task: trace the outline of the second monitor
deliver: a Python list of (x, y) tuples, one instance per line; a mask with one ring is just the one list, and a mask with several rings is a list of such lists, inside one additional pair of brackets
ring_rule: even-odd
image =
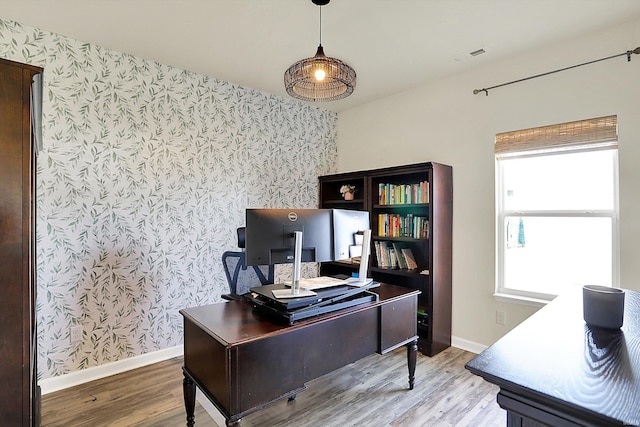
[(332, 209), (333, 223), (334, 260), (341, 260), (360, 256), (360, 265), (357, 278), (352, 278), (347, 280), (349, 285), (354, 285), (363, 286), (373, 281), (367, 277), (371, 238), (369, 211), (361, 211), (341, 209)]

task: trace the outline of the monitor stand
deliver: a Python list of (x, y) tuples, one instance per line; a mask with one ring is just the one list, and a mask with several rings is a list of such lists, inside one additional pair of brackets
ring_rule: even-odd
[(295, 238), (293, 271), (293, 275), (291, 289), (279, 289), (271, 291), (275, 298), (294, 298), (312, 296), (318, 295), (315, 292), (303, 289), (300, 289), (301, 263), (302, 255), (302, 247), (303, 233), (300, 231), (294, 231)]
[(357, 278), (351, 278), (347, 279), (347, 284), (350, 286), (355, 286), (360, 287), (368, 285), (372, 282), (372, 278), (368, 278), (367, 275), (369, 261), (371, 238), (371, 230), (369, 229), (363, 231), (363, 235), (362, 250), (361, 254), (359, 270)]

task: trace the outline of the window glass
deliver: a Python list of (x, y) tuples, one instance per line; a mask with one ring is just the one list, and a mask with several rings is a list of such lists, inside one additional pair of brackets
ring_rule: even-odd
[(532, 157), (516, 157), (497, 159), (498, 222), (497, 288), (497, 293), (544, 299), (550, 299), (568, 287), (587, 284), (617, 286), (617, 196), (617, 149), (545, 154)]
[(565, 289), (577, 285), (592, 284), (612, 286), (612, 219), (607, 217), (514, 217), (506, 217), (506, 248), (504, 252), (505, 269), (504, 279), (509, 288), (522, 291), (532, 291), (544, 294), (556, 295)]
[(613, 185), (614, 174), (612, 173), (613, 161), (612, 157), (617, 150), (603, 150), (587, 152), (539, 156), (501, 160), (503, 164), (504, 194), (504, 207), (505, 211), (522, 210), (610, 210), (614, 209)]

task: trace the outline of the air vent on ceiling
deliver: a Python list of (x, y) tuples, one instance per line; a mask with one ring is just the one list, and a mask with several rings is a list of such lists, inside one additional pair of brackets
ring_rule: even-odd
[(486, 53), (486, 49), (481, 48), (468, 53), (463, 53), (455, 55), (454, 58), (455, 61), (464, 61), (483, 54)]

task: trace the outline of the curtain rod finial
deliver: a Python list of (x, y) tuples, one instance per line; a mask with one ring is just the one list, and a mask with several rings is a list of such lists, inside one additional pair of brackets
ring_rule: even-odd
[(485, 92), (485, 95), (488, 96), (488, 90), (485, 88), (481, 89), (475, 89), (473, 92), (474, 95), (479, 94), (477, 93)]

